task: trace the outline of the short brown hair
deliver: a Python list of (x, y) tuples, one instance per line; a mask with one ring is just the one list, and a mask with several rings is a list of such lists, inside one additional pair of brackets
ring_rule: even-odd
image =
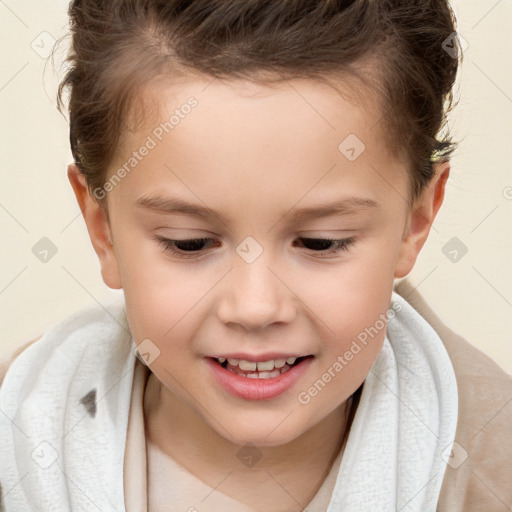
[(390, 153), (404, 158), (410, 175), (410, 204), (416, 199), (433, 176), (434, 159), (448, 159), (457, 145), (446, 136), (440, 140), (436, 138), (446, 123), (446, 116), (453, 108), (452, 89), (462, 54), (446, 51), (447, 40), (454, 49), (455, 17), (448, 0), (94, 0), (73, 0), (69, 7), (72, 41), (68, 58), (69, 70), (59, 86), (58, 105), (62, 111), (62, 90), (69, 88), (70, 143), (73, 156), (91, 191), (102, 186), (106, 178), (106, 171), (114, 156), (122, 135), (124, 121), (141, 86), (154, 78), (186, 70), (220, 78), (242, 78), (264, 83), (297, 77), (325, 79), (336, 75), (359, 80), (362, 85), (377, 93), (382, 114), (381, 130)]

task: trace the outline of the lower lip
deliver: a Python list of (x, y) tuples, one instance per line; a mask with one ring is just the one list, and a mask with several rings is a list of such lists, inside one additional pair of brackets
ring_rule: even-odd
[(290, 389), (307, 370), (312, 361), (313, 357), (308, 357), (286, 372), (276, 377), (268, 379), (253, 379), (240, 376), (224, 368), (211, 358), (206, 358), (215, 379), (223, 388), (235, 396), (247, 400), (268, 400), (277, 397)]

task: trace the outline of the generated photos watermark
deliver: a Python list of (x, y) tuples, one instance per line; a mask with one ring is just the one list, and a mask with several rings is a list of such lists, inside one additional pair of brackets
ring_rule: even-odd
[(155, 149), (162, 140), (167, 135), (181, 123), (199, 103), (195, 97), (189, 97), (187, 101), (178, 108), (175, 109), (173, 114), (165, 121), (152, 130), (151, 134), (147, 136), (144, 142), (137, 151), (133, 151), (132, 154), (102, 186), (94, 189), (93, 194), (96, 199), (101, 200), (105, 198), (107, 193), (111, 191), (154, 149)]
[(378, 318), (372, 326), (367, 327), (358, 334), (356, 338), (352, 340), (350, 347), (341, 354), (337, 356), (337, 358), (308, 389), (300, 392), (297, 396), (299, 403), (306, 405), (324, 389), (328, 383), (332, 381), (337, 375), (341, 373), (346, 366), (367, 346), (368, 342), (376, 336), (386, 328), (387, 322), (395, 318), (397, 312), (402, 311), (402, 304), (393, 301), (390, 307), (385, 314), (381, 313)]

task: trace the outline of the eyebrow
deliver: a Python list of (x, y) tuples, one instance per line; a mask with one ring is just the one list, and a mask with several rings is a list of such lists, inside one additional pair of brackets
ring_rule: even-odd
[[(376, 209), (380, 208), (380, 203), (371, 198), (359, 197), (350, 197), (329, 203), (321, 203), (316, 206), (297, 208), (292, 208), (287, 212), (282, 213), (281, 217), (285, 217), (291, 213), (294, 220), (300, 221), (321, 218), (336, 215), (347, 215), (356, 213), (363, 210)], [(138, 207), (151, 210), (159, 213), (168, 214), (182, 214), (205, 219), (214, 218), (224, 223), (228, 221), (218, 212), (210, 208), (189, 202), (179, 198), (167, 198), (159, 196), (142, 196), (134, 203)]]

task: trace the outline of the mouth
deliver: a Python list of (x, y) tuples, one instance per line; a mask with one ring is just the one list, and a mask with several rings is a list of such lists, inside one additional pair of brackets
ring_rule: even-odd
[(304, 360), (313, 358), (313, 355), (295, 356), (283, 357), (261, 361), (251, 361), (246, 359), (231, 357), (214, 357), (210, 358), (217, 364), (226, 370), (236, 375), (250, 379), (260, 379), (264, 380), (276, 378), (286, 373), (295, 367), (301, 364)]
[(292, 390), (297, 383), (305, 377), (315, 357), (314, 355), (301, 356), (272, 353), (253, 356), (246, 354), (234, 354), (223, 356), (207, 357), (205, 358), (214, 381), (225, 391), (231, 395), (246, 400), (257, 401), (274, 399)]

